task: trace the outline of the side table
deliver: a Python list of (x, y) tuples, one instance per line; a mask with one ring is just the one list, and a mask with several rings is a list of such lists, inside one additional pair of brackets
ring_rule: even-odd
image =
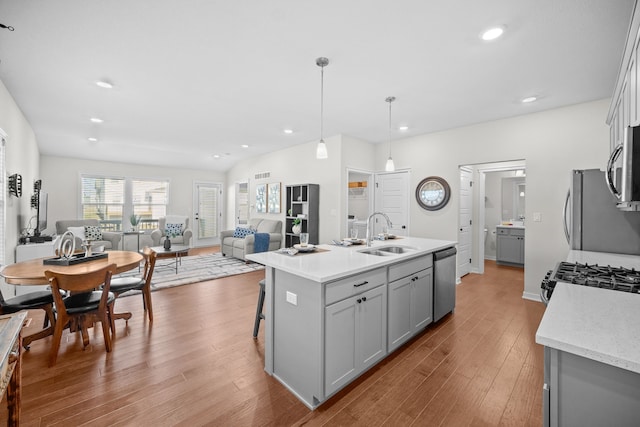
[(125, 244), (126, 236), (135, 235), (137, 236), (137, 252), (140, 252), (140, 235), (145, 233), (143, 232), (145, 231), (129, 231), (125, 232), (122, 232), (123, 237), (122, 240), (122, 251), (126, 250), (125, 248)]

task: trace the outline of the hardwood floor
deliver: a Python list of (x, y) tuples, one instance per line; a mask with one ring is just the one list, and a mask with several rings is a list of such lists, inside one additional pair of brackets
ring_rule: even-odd
[[(484, 275), (468, 274), (457, 288), (456, 314), (449, 315), (397, 351), (316, 410), (311, 412), (277, 381), (263, 372), (263, 326), (256, 341), (252, 336), (259, 281), (265, 272), (256, 272), (153, 292), (154, 322), (151, 326), (143, 315), (141, 295), (120, 298), (116, 303), (116, 310), (134, 312), (128, 326), (119, 319), (112, 353), (106, 354), (100, 331), (90, 331), (91, 345), (83, 352), (80, 335), (64, 333), (56, 367), (47, 367), (50, 338), (34, 342), (23, 358), (22, 419), (24, 426), (57, 425), (133, 425), (137, 426), (200, 425), (246, 426), (281, 425), (391, 425), (438, 425), (451, 426), (542, 425), (543, 350), (534, 341), (535, 332), (544, 310), (543, 304), (522, 299), (523, 270), (487, 262)], [(42, 314), (33, 311), (32, 329), (41, 324)], [(2, 404), (0, 423), (6, 423), (6, 406)]]

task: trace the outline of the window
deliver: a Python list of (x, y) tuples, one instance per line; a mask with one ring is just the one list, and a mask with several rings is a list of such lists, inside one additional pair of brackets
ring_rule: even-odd
[(6, 203), (5, 198), (7, 198), (8, 190), (5, 184), (7, 173), (6, 174), (5, 155), (5, 138), (6, 136), (0, 128), (0, 180), (2, 180), (2, 194), (0, 194), (0, 261), (0, 265), (5, 265), (5, 231)]
[(166, 206), (168, 202), (168, 189), (169, 185), (168, 181), (153, 181), (135, 179), (131, 181), (132, 195), (132, 213), (141, 217), (140, 230), (150, 230), (156, 228), (158, 218), (166, 216)]
[(104, 231), (120, 231), (121, 227), (124, 210), (125, 192), (124, 194), (125, 182), (124, 178), (114, 178), (95, 176), (81, 176), (81, 193), (82, 219), (99, 219), (101, 227)]
[(117, 231), (128, 230), (131, 226), (129, 219), (131, 214), (139, 215), (141, 219), (140, 230), (151, 230), (157, 227), (158, 218), (165, 216), (168, 199), (168, 192), (169, 184), (168, 180), (149, 180), (89, 175), (81, 175), (81, 219), (99, 219), (102, 231)]

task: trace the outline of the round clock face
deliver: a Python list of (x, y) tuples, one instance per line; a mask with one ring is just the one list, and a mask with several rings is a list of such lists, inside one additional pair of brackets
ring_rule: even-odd
[(450, 188), (447, 182), (442, 178), (433, 176), (424, 179), (419, 183), (416, 189), (416, 199), (421, 207), (427, 210), (438, 210), (444, 207), (448, 203), (450, 196)]

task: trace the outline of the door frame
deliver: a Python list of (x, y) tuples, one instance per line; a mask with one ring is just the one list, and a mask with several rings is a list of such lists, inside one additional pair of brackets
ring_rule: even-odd
[(472, 272), (480, 274), (484, 274), (484, 256), (485, 258), (484, 237), (485, 209), (484, 209), (486, 173), (510, 171), (522, 169), (526, 170), (526, 160), (522, 159), (518, 160), (489, 162), (480, 164), (466, 165), (461, 165), (460, 167), (466, 166), (471, 167), (473, 171), (473, 175), (478, 174), (477, 181), (478, 185), (476, 187), (478, 192), (477, 203), (474, 202), (474, 207), (477, 206), (478, 210), (477, 214), (478, 218), (477, 224), (474, 224), (472, 231), (474, 238), (472, 245), (475, 248), (478, 255), (476, 260), (471, 264)]
[(375, 190), (374, 192), (375, 176), (375, 172), (369, 170), (365, 170), (347, 167), (346, 170), (346, 183), (344, 197), (345, 203), (344, 232), (344, 236), (349, 236), (349, 223), (348, 219), (349, 211), (349, 190), (348, 186), (350, 173), (355, 173), (367, 175), (368, 201), (368, 216), (372, 213), (374, 208)]
[[(223, 229), (224, 221), (224, 186), (222, 182), (208, 181), (193, 181), (192, 199), (193, 213), (192, 224), (193, 238), (192, 247), (200, 247), (220, 245), (219, 232)], [(206, 239), (198, 239), (199, 226), (198, 221), (199, 210), (198, 199), (198, 186), (208, 186), (217, 187), (219, 191), (219, 200), (217, 208), (218, 224), (218, 235), (212, 238)]]

